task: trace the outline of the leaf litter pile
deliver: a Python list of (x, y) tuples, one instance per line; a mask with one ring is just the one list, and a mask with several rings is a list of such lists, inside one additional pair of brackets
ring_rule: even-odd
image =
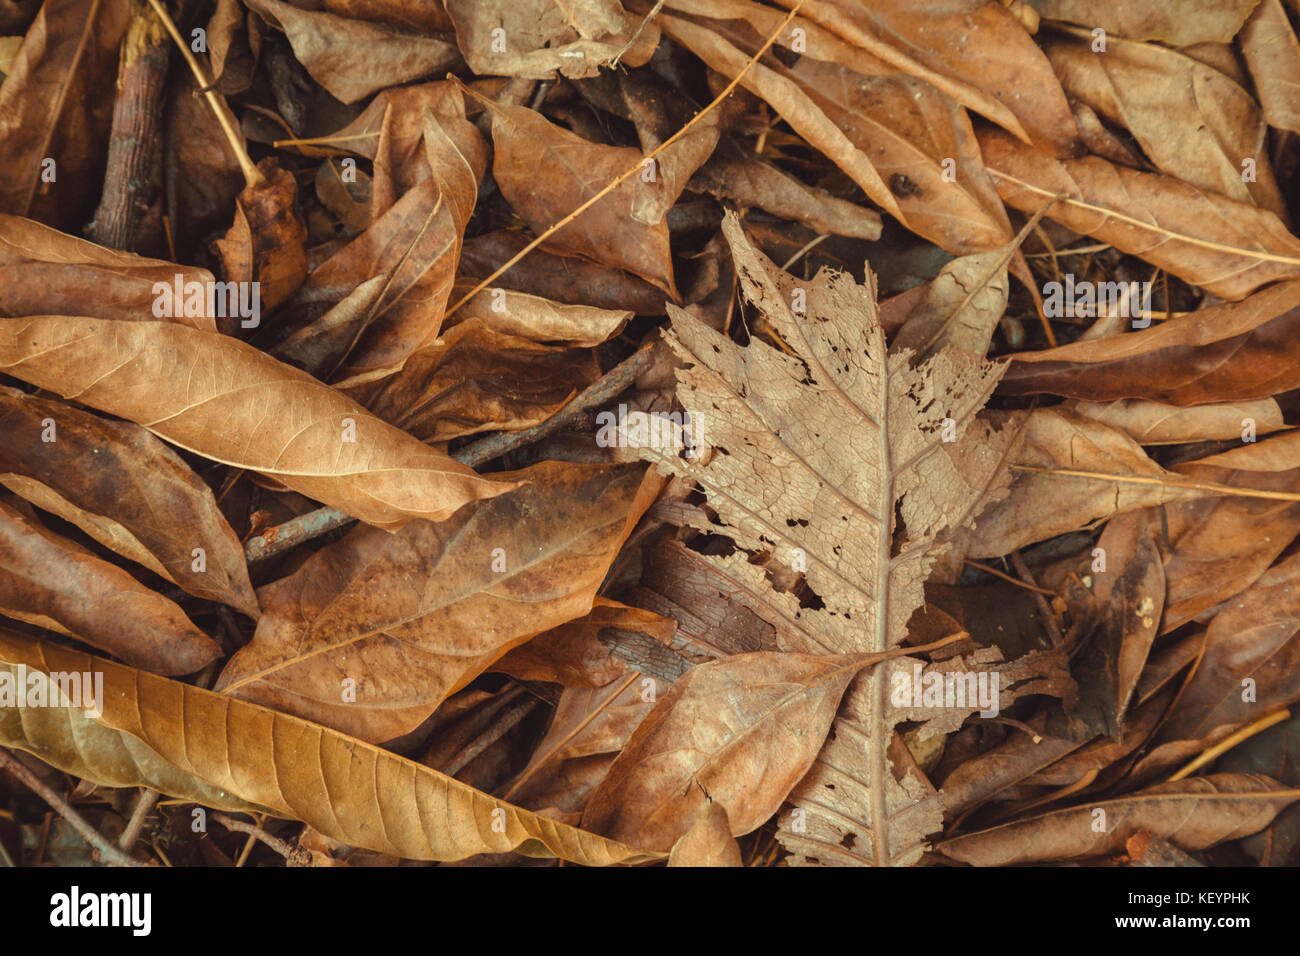
[(1214, 866), (1300, 864), (1300, 529), (1300, 247), (1290, 216), (1300, 205), (1300, 5), (1293, 0), (958, 0), (932, 7), (889, 0), (444, 0), (2, 0), (0, 11), (0, 665), (0, 862), (15, 865), (431, 865)]

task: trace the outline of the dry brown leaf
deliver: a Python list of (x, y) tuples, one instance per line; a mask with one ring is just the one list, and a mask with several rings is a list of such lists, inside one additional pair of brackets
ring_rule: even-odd
[[(935, 848), (948, 857), (976, 866), (1016, 865), (1042, 861), (1079, 859), (1122, 852), (1126, 841), (1141, 829), (1159, 834), (1182, 850), (1197, 851), (1255, 832), (1266, 826), (1282, 809), (1300, 797), (1300, 791), (1288, 790), (1276, 781), (1261, 774), (1219, 774), (1156, 785), (1131, 795), (1049, 813), (944, 841)], [(1103, 822), (1104, 829), (1095, 829), (1098, 820)]]
[(56, 536), (35, 521), (0, 500), (0, 611), (14, 618), (79, 639), (139, 667), (169, 675), (194, 673), (220, 657), (218, 644), (193, 625), (177, 605), (140, 584), (127, 573), (71, 541)]
[(363, 393), (366, 406), (377, 416), (421, 440), (433, 443), (490, 430), (511, 431), (531, 427), (545, 421), (571, 398), (599, 378), (600, 370), (592, 350), (554, 348), (486, 328), (478, 318), (468, 318), (444, 333), (436, 343), (409, 356), (402, 370)]
[[(1104, 54), (1093, 52), (1091, 37), (1074, 36), (1048, 42), (1045, 49), (1068, 94), (1092, 108), (1106, 121), (1128, 130), (1157, 170), (1197, 188), (1272, 211), (1284, 219), (1288, 213), (1272, 171), (1265, 142), (1267, 130), (1257, 101), (1230, 77), (1175, 49), (1110, 37)], [(1249, 182), (1243, 181), (1243, 160), (1252, 159), (1255, 173)]]
[(145, 426), (160, 437), (206, 458), (265, 474), (306, 495), (380, 527), (397, 530), (413, 518), (443, 519), (470, 501), (501, 495), (519, 485), (489, 480), (369, 414), (341, 394), (236, 339), (165, 323), (128, 323), (64, 316), (38, 316), (19, 319), (0, 319), (0, 368), (7, 374)]
[(102, 672), (105, 690), (101, 716), (92, 720), (79, 708), (0, 708), (0, 743), (28, 751), (69, 772), (108, 786), (149, 786), (182, 799), (231, 810), (259, 810), (308, 823), (323, 834), (348, 845), (407, 859), (454, 860), (480, 853), (513, 851), (534, 856), (555, 856), (585, 865), (636, 864), (656, 857), (526, 811), (475, 790), (433, 770), (363, 742), (285, 714), (58, 647), (34, 643), (0, 632), (0, 667), (16, 676), (19, 665), (45, 672)]
[(284, 30), (297, 58), (317, 82), (345, 104), (355, 102), (374, 92), (445, 70), (456, 62), (458, 53), (452, 44), (432, 37), (404, 33), (385, 26), (350, 19), (327, 12), (301, 9), (281, 0), (245, 0), (246, 5), (270, 23)]
[(1122, 430), (1141, 445), (1180, 444), (1190, 442), (1235, 439), (1241, 438), (1246, 420), (1254, 424), (1255, 435), (1262, 436), (1287, 428), (1281, 408), (1274, 398), (1262, 398), (1257, 400), (1183, 407), (1144, 399), (1122, 399), (1098, 403), (1073, 400), (1062, 404), (1072, 412)]
[[(517, 106), (491, 105), (494, 150), (493, 173), (503, 196), (535, 233), (542, 233), (612, 181), (643, 161), (640, 150), (594, 143), (549, 122), (536, 111)], [(636, 218), (644, 190), (660, 190), (658, 182), (643, 182), (641, 174), (633, 176), (547, 240), (546, 246), (558, 252), (577, 255), (635, 273), (677, 299), (666, 222), (649, 225)]]
[[(234, 223), (224, 238), (214, 244), (222, 259), (226, 280), (244, 283), (257, 282), (262, 309), (269, 311), (288, 299), (301, 285), (307, 274), (307, 260), (304, 244), (307, 239), (306, 229), (296, 214), (297, 186), (293, 173), (281, 168), (274, 159), (265, 159), (257, 166), (266, 178), (265, 182), (248, 186), (237, 198)], [(222, 330), (232, 335), (237, 324), (228, 322)]]
[[(473, 72), (483, 75), (502, 75), (538, 79), (553, 79), (557, 73), (572, 79), (595, 76), (625, 48), (642, 19), (624, 11), (618, 0), (447, 0), (447, 11), (455, 25), (457, 44)], [(652, 19), (621, 57), (620, 62), (633, 67), (643, 65), (652, 55), (659, 39), (657, 26)]]
[[(802, 609), (794, 595), (771, 590), (761, 567), (734, 561), (714, 566), (763, 599), (756, 612), (774, 625), (781, 650), (805, 653), (885, 653), (903, 642), (909, 617), (924, 601), (922, 585), (937, 554), (934, 536), (969, 523), (977, 506), (998, 495), (1013, 434), (976, 420), (1002, 369), (956, 348), (944, 349), (913, 369), (909, 350), (887, 355), (873, 285), (857, 286), (848, 275), (823, 275), (803, 283), (806, 316), (791, 312), (795, 280), (756, 254), (731, 216), (723, 221), (744, 293), (798, 356), (783, 354), (755, 338), (744, 350), (677, 309), (669, 341), (688, 367), (679, 373), (679, 398), (698, 426), (703, 456), (698, 462), (648, 448), (643, 454), (662, 468), (701, 484), (719, 518), (705, 526), (752, 552), (770, 552), (780, 565), (806, 565), (805, 581), (826, 606)], [(863, 675), (863, 697), (877, 706), (841, 718), (822, 758), (850, 775), (829, 802), (811, 784), (832, 771), (819, 763), (790, 798), (806, 815), (806, 833), (784, 819), (777, 837), (804, 862), (819, 858), (817, 845), (852, 847), (840, 855), (855, 862), (913, 862), (939, 820), (933, 809), (909, 814), (923, 794), (896, 779), (887, 755), (894, 722), (880, 677)], [(956, 441), (940, 440), (943, 427), (951, 428)]]
[(816, 759), (846, 687), (862, 667), (879, 659), (879, 655), (824, 655), (756, 651), (698, 665), (679, 678), (628, 740), (583, 813), (583, 826), (621, 841), (634, 840), (641, 846), (667, 853), (690, 829), (703, 804), (711, 802), (725, 809), (734, 836), (749, 833), (771, 817)]
[(1291, 281), (1270, 286), (1238, 302), (1219, 304), (1130, 333), (1072, 343), (1057, 348), (1016, 354), (999, 388), (1006, 394), (1050, 393), (1096, 402), (1125, 398), (1144, 398), (1177, 406), (1262, 399), (1300, 386), (1300, 282)]
[(503, 289), (486, 289), (470, 298), (457, 311), (457, 320), (477, 319), (487, 328), (539, 342), (556, 342), (578, 347), (592, 348), (617, 335), (632, 316), (631, 310), (604, 309), (588, 305), (558, 302), (535, 295)]
[(658, 686), (654, 678), (645, 677), (624, 666), (617, 678), (600, 688), (566, 688), (561, 694), (551, 726), (534, 751), (531, 759), (505, 792), (504, 797), (525, 806), (541, 809), (552, 807), (564, 812), (580, 814), (595, 789), (606, 777), (614, 761), (638, 726), (653, 709)]
[(873, 240), (880, 239), (882, 220), (875, 211), (833, 196), (820, 189), (808, 186), (774, 166), (746, 154), (724, 158), (715, 157), (695, 174), (690, 185), (692, 190), (709, 193), (721, 199), (733, 200), (745, 206), (756, 206), (779, 217), (802, 223), (817, 232)]
[(1241, 49), (1248, 65), (1262, 107), (1265, 121), (1275, 127), (1300, 133), (1300, 110), (1297, 106), (1297, 96), (1300, 92), (1300, 45), (1280, 0), (1260, 0), (1240, 34)]
[[(1151, 505), (1203, 496), (1205, 491), (1160, 485), (1126, 483), (1109, 480), (1018, 471), (1005, 498), (987, 507), (980, 515), (966, 547), (969, 557), (999, 557), (1032, 543), (1089, 526), (1100, 519)], [(1179, 479), (1152, 461), (1135, 441), (1120, 430), (1057, 407), (1012, 413), (996, 413), (993, 420), (1009, 419), (1004, 428), (1023, 428), (1024, 439), (1016, 454), (1015, 464), (1039, 468), (1059, 468), (1122, 476)]]
[(541, 632), (587, 613), (614, 557), (660, 485), (639, 466), (580, 466), (548, 461), (516, 476), (527, 482), (517, 491), (466, 509), (442, 522), (414, 522), (393, 536), (364, 526), (312, 556), (297, 573), (262, 588), (263, 613), (253, 640), (230, 659), (215, 689), (311, 719), (371, 741), (390, 740), (415, 728), (449, 695), (466, 685), (506, 653)]
[(589, 614), (540, 634), (512, 650), (494, 664), (492, 670), (508, 674), (516, 679), (556, 683), (568, 688), (578, 687), (601, 688), (627, 673), (627, 665), (611, 654), (611, 647), (619, 632), (631, 631), (647, 635), (665, 645), (670, 644), (676, 629), (675, 622), (652, 612), (597, 596)]
[(114, 101), (102, 91), (112, 88), (116, 78), (119, 46), (131, 16), (128, 0), (69, 0), (58, 4), (42, 5), (0, 87), (0, 156), (5, 156), (6, 174), (0, 188), (0, 213), (30, 217), (65, 230), (79, 230), (91, 217), (101, 190), (101, 156), (109, 137)]
[(669, 856), (668, 865), (672, 867), (738, 867), (744, 865), (738, 844), (731, 834), (731, 829), (725, 809), (718, 803), (711, 801), (701, 808), (693, 825), (674, 845)]
[(215, 277), (205, 269), (184, 266), (110, 249), (63, 233), (32, 220), (0, 213), (0, 315), (16, 317), (57, 311), (82, 312), (96, 317), (126, 321), (169, 320), (204, 330), (216, 331), (216, 321), (208, 311), (206, 295), (193, 298), (194, 309), (178, 308), (159, 316), (154, 307), (160, 296), (154, 284), (165, 283), (173, 297), (178, 277), (182, 287), (194, 282), (206, 287)]
[(1163, 0), (1159, 3), (1151, 3), (1146, 0), (1027, 0), (1043, 17), (1077, 23), (1090, 29), (1097, 28), (1135, 40), (1155, 40), (1179, 47), (1208, 42), (1229, 43), (1240, 29), (1259, 0)]
[(1046, 215), (1074, 231), (1093, 236), (1226, 299), (1240, 299), (1267, 282), (1300, 276), (1300, 242), (1273, 213), (1201, 190), (1170, 177), (1128, 169), (1095, 157), (1057, 162), (997, 130), (981, 130), (978, 137), (986, 165), (1004, 202), (1031, 215), (1048, 206)]
[(199, 597), (222, 602), (255, 619), (259, 613), (241, 545), (221, 513), (211, 491), (174, 452), (136, 424), (106, 420), (57, 401), (27, 395), (0, 386), (0, 433), (8, 437), (0, 448), (0, 483), (28, 501), (74, 524), (104, 546), (135, 561)]

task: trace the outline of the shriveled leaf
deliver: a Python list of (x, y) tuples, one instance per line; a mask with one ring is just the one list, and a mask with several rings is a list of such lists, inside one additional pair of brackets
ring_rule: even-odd
[[(106, 420), (57, 401), (27, 395), (0, 386), (0, 432), (8, 437), (0, 447), (0, 482), (30, 502), (70, 522), (108, 548), (139, 563), (195, 595), (225, 603), (256, 619), (259, 613), (240, 543), (221, 513), (211, 491), (176, 454), (138, 425)], [(196, 570), (196, 548), (202, 553), (201, 570)], [(56, 440), (42, 441), (43, 433)]]
[(283, 169), (272, 158), (259, 163), (259, 169), (266, 177), (266, 182), (248, 186), (237, 199), (234, 223), (224, 238), (215, 243), (224, 264), (227, 281), (258, 282), (261, 309), (273, 309), (292, 295), (302, 283), (307, 273), (307, 260), (304, 245), (307, 233), (294, 208), (297, 198), (297, 185), (293, 174)]
[(13, 674), (18, 664), (45, 671), (103, 673), (102, 716), (91, 720), (77, 706), (39, 711), (0, 707), (0, 743), (26, 750), (64, 769), (108, 786), (146, 785), (181, 798), (230, 809), (263, 809), (281, 817), (300, 820), (339, 842), (407, 859), (454, 860), (480, 853), (513, 851), (533, 856), (554, 856), (587, 865), (634, 864), (656, 857), (523, 810), (421, 765), (323, 727), (249, 703), (54, 646), (36, 644), (0, 633), (0, 661)]
[(306, 495), (381, 527), (397, 529), (413, 518), (444, 519), (469, 501), (502, 494), (518, 485), (489, 480), (363, 411), (355, 403), (314, 379), (237, 340), (166, 323), (126, 323), (62, 316), (40, 316), (0, 320), (0, 369), (10, 375), (145, 426), (160, 437), (207, 458), (263, 473)]
[(756, 206), (777, 216), (803, 223), (818, 232), (874, 240), (880, 237), (882, 224), (879, 214), (874, 211), (828, 194), (805, 184), (775, 167), (752, 156), (740, 156), (713, 159), (699, 170), (691, 180), (691, 189), (705, 191), (721, 199), (733, 200), (747, 206)]
[[(572, 79), (594, 76), (627, 46), (642, 19), (626, 12), (617, 0), (447, 0), (447, 10), (455, 26), (457, 43), (471, 69), (477, 74), (500, 75), (552, 80), (557, 72)], [(619, 61), (630, 66), (640, 66), (648, 60), (658, 42), (658, 29), (652, 20)]]
[[(1093, 478), (1018, 471), (1005, 498), (987, 507), (980, 515), (967, 547), (970, 557), (1002, 556), (1026, 545), (1088, 526), (1096, 520), (1154, 504), (1203, 496), (1207, 492), (1158, 484), (1136, 484)], [(1006, 429), (1023, 427), (1024, 439), (1016, 455), (1015, 464), (1032, 467), (1090, 471), (1105, 475), (1180, 480), (1151, 460), (1135, 441), (1119, 430), (1059, 408), (1039, 408), (1027, 413), (1011, 413)]]
[(79, 639), (139, 667), (169, 675), (193, 673), (220, 657), (217, 643), (193, 625), (177, 605), (140, 584), (127, 573), (67, 539), (62, 539), (0, 500), (0, 613)]
[(517, 491), (464, 510), (443, 522), (414, 522), (393, 536), (364, 526), (314, 555), (299, 571), (262, 589), (263, 614), (253, 640), (233, 657), (218, 680), (216, 689), (312, 719), (372, 741), (388, 740), (414, 729), (449, 695), (470, 682), (512, 648), (540, 632), (586, 614), (616, 553), (657, 490), (658, 482), (637, 466), (586, 466), (545, 463), (519, 475), (529, 482)]
[(1297, 96), (1300, 92), (1300, 45), (1280, 0), (1260, 0), (1240, 34), (1241, 49), (1248, 65), (1263, 112), (1264, 119), (1270, 125), (1295, 132), (1300, 131), (1300, 110), (1297, 106)]
[(1256, 436), (1261, 436), (1286, 428), (1283, 412), (1275, 399), (1264, 398), (1250, 401), (1182, 407), (1144, 399), (1120, 399), (1108, 402), (1071, 401), (1066, 404), (1072, 412), (1121, 429), (1141, 445), (1156, 445), (1241, 438), (1247, 422), (1254, 424)]
[(1107, 32), (1136, 40), (1158, 40), (1173, 46), (1187, 46), (1200, 43), (1230, 43), (1259, 0), (1166, 0), (1160, 3), (1150, 3), (1145, 0), (1026, 0), (1045, 18), (1063, 20), (1091, 28), (1100, 27)]
[(499, 289), (487, 289), (472, 297), (458, 310), (457, 317), (462, 320), (474, 318), (490, 329), (538, 342), (556, 342), (581, 347), (591, 348), (617, 335), (632, 316), (632, 311), (605, 309), (587, 305), (556, 302), (536, 295)]
[[(1092, 37), (1076, 36), (1050, 41), (1045, 49), (1068, 94), (1091, 107), (1102, 118), (1129, 131), (1157, 170), (1206, 192), (1212, 192), (1286, 216), (1286, 208), (1276, 182), (1264, 143), (1266, 130), (1258, 102), (1232, 78), (1183, 53), (1160, 45), (1136, 42), (1118, 37), (1108, 38), (1104, 55), (1092, 51)], [(1255, 173), (1250, 182), (1243, 181), (1242, 160), (1254, 159)]]
[(665, 645), (670, 644), (676, 629), (675, 622), (652, 612), (597, 596), (589, 614), (540, 634), (512, 650), (493, 665), (493, 670), (508, 674), (517, 679), (556, 683), (566, 687), (602, 688), (626, 673), (628, 666), (610, 652), (620, 633), (632, 632), (644, 635)]

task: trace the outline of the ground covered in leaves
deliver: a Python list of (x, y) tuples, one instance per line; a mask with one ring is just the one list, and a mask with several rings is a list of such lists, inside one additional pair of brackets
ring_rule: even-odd
[(0, 0), (0, 751), (0, 862), (11, 865), (369, 865), (1278, 866), (1300, 861), (1300, 485), (1300, 242), (1292, 230), (1300, 147), (1300, 5), (1293, 0), (960, 0), (932, 5), (876, 0)]

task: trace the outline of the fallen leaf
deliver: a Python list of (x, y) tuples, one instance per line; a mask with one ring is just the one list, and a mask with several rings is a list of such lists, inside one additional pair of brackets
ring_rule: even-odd
[(100, 157), (108, 142), (113, 108), (112, 98), (102, 95), (116, 80), (119, 44), (131, 19), (128, 0), (69, 0), (56, 6), (42, 4), (0, 88), (0, 154), (6, 158), (7, 173), (0, 187), (0, 213), (28, 217), (64, 230), (78, 230), (90, 219), (101, 190)]
[[(507, 493), (518, 484), (489, 480), (369, 414), (341, 394), (236, 339), (165, 323), (128, 323), (60, 316), (40, 316), (0, 320), (0, 368), (10, 375), (142, 425), (174, 444), (215, 461), (263, 473), (308, 496), (339, 508), (364, 521), (393, 530), (420, 516), (440, 521), (468, 502)], [(260, 396), (254, 403), (247, 400), (253, 388)]]
[(194, 673), (220, 657), (219, 645), (190, 622), (179, 606), (141, 585), (128, 574), (68, 540), (55, 535), (0, 500), (0, 610), (11, 617), (76, 638), (142, 668), (170, 675)]
[[(1047, 860), (1071, 860), (1122, 852), (1128, 838), (1143, 830), (1158, 834), (1183, 851), (1199, 850), (1258, 831), (1300, 795), (1300, 791), (1286, 789), (1276, 781), (1261, 774), (1219, 774), (1156, 785), (1134, 794), (1050, 813), (944, 841), (935, 848), (947, 857), (976, 866), (1020, 865)], [(1105, 821), (1103, 831), (1093, 829), (1097, 818)]]
[[(195, 595), (229, 605), (254, 618), (260, 614), (239, 541), (221, 513), (211, 491), (174, 452), (136, 424), (106, 420), (57, 401), (27, 395), (0, 386), (0, 431), (9, 437), (0, 448), (0, 483), (34, 504), (75, 525), (104, 546), (140, 564)], [(43, 433), (57, 439), (44, 442)]]
[[(195, 298), (184, 292), (189, 283), (198, 283), (205, 291), (215, 278), (209, 271), (112, 250), (66, 234), (32, 220), (0, 213), (0, 315), (15, 317), (49, 313), (51, 309), (80, 310), (99, 318), (127, 321), (169, 320), (203, 330), (216, 331), (216, 320), (208, 309), (207, 294)], [(161, 290), (154, 288), (160, 282), (167, 287), (168, 301), (175, 302), (175, 291), (178, 281), (182, 292), (181, 303), (191, 300), (195, 308), (156, 308)]]
[(414, 522), (393, 536), (364, 526), (310, 558), (297, 573), (266, 586), (259, 595), (264, 611), (253, 640), (230, 660), (215, 686), (217, 690), (303, 716), (371, 741), (389, 740), (415, 728), (449, 695), (467, 684), (515, 646), (550, 628), (586, 614), (615, 555), (657, 489), (657, 481), (637, 466), (585, 466), (545, 463), (517, 475), (526, 482), (517, 492), (495, 498), (440, 522)]
[[(329, 12), (300, 9), (280, 0), (246, 0), (246, 6), (260, 14), (267, 22), (283, 29), (297, 58), (317, 82), (344, 103), (353, 103), (376, 91), (442, 71), (453, 65), (457, 58), (456, 48), (451, 44), (432, 37), (406, 33), (384, 26), (346, 18)], [(356, 54), (358, 50), (366, 50), (365, 56)]]
[(587, 865), (636, 864), (656, 857), (523, 810), (479, 792), (433, 770), (363, 742), (291, 716), (72, 651), (0, 634), (0, 659), (14, 675), (19, 665), (44, 672), (102, 672), (105, 690), (102, 716), (92, 719), (76, 707), (37, 709), (0, 708), (0, 731), (5, 745), (27, 750), (68, 771), (110, 786), (149, 786), (186, 800), (232, 810), (261, 810), (306, 823), (341, 843), (408, 859), (457, 860), (477, 853), (514, 851), (533, 856), (554, 856)]
[(743, 865), (739, 846), (733, 837), (725, 809), (720, 804), (709, 801), (700, 811), (693, 825), (674, 845), (669, 856), (668, 866), (673, 867), (738, 867)]

